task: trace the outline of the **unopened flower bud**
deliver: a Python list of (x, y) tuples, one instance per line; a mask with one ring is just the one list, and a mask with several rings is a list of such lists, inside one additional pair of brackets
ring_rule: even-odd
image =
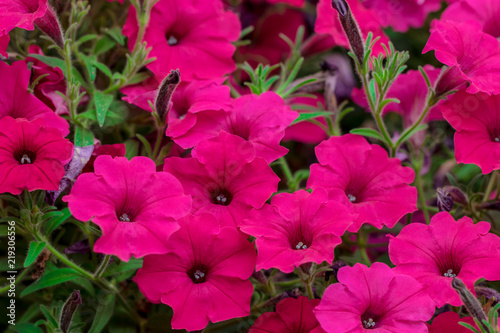
[(337, 10), (339, 14), (339, 19), (348, 39), (352, 52), (355, 54), (356, 58), (361, 66), (363, 65), (365, 51), (364, 48), (364, 41), (361, 32), (356, 20), (353, 16), (349, 6), (346, 0), (332, 0), (332, 5), (333, 9)]
[(36, 19), (34, 22), (38, 28), (51, 38), (60, 48), (64, 48), (64, 39), (61, 25), (53, 9), (49, 5), (46, 12), (44, 16)]
[(454, 203), (456, 202), (463, 205), (467, 205), (468, 201), (466, 194), (458, 188), (451, 186), (445, 186), (447, 187), (437, 189), (437, 204), (439, 211), (444, 211), (448, 212), (452, 210)]
[(167, 75), (159, 87), (155, 102), (155, 109), (161, 121), (165, 122), (167, 114), (170, 108), (170, 102), (173, 94), (177, 86), (180, 82), (180, 74), (179, 70), (172, 70), (170, 74)]
[(73, 316), (77, 308), (82, 302), (81, 296), (79, 290), (74, 290), (73, 292), (63, 306), (61, 313), (60, 322), (60, 328), (63, 333), (67, 333), (69, 329)]
[(458, 292), (466, 308), (471, 315), (473, 317), (478, 320), (481, 325), (488, 331), (489, 331), (485, 324), (484, 325), (483, 320), (488, 320), (483, 310), (481, 305), (475, 296), (471, 293), (463, 282), (459, 278), (454, 277), (451, 284), (454, 289)]

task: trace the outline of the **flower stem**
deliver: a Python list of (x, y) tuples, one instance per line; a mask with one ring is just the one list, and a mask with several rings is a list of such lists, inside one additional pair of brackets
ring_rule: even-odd
[(102, 275), (107, 267), (109, 262), (111, 258), (111, 255), (106, 255), (103, 260), (101, 264), (98, 268), (94, 274), (94, 279), (99, 279)]
[(485, 194), (484, 194), (482, 202), (484, 202), (488, 201), (492, 193), (496, 183), (498, 174), (496, 173), (498, 172), (494, 171), (493, 172), (487, 186)]
[(283, 157), (282, 157), (278, 160), (281, 166), (283, 172), (287, 180), (287, 184), (290, 189), (293, 190), (291, 185), (294, 183), (294, 180), (292, 172), (285, 158)]
[(68, 266), (74, 269), (92, 281), (96, 280), (95, 279), (92, 273), (91, 273), (80, 267), (67, 258), (66, 256), (61, 253), (49, 243), (47, 239), (42, 240), (46, 242), (46, 246), (49, 251), (62, 262)]
[(421, 177), (420, 172), (421, 167), (420, 166), (415, 168), (415, 177), (416, 185), (423, 213), (425, 218), (426, 224), (430, 224), (430, 218), (428, 209), (426, 203), (425, 199), (423, 186)]

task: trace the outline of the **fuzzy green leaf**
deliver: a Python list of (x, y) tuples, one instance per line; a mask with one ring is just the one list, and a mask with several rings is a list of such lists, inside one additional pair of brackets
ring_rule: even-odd
[(27, 255), (24, 263), (24, 267), (28, 267), (29, 266), (34, 262), (45, 247), (46, 243), (47, 242), (38, 242), (32, 241), (29, 246), (28, 254)]

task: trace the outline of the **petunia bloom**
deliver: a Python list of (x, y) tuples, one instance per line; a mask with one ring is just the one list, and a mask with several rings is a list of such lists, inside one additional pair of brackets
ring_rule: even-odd
[(458, 163), (472, 163), (478, 165), (484, 174), (487, 174), (494, 170), (500, 169), (500, 125), (498, 117), (500, 110), (500, 95), (495, 95), (489, 96), (485, 93), (469, 94), (462, 90), (454, 95), (442, 105), (443, 114), (445, 118), (456, 131), (454, 138), (455, 144), (455, 156)]
[[(228, 112), (232, 109), (229, 87), (221, 84), (221, 80), (197, 80), (187, 83), (181, 82), (172, 96), (171, 102), (172, 102), (171, 108), (167, 116), (167, 124), (166, 135), (170, 137), (183, 148), (190, 148), (195, 146), (203, 139), (217, 136)], [(147, 86), (141, 85), (126, 87), (121, 92), (127, 95), (123, 99), (146, 110), (151, 111), (149, 102), (153, 102), (157, 94), (158, 84), (154, 77), (146, 81)]]
[[(66, 93), (66, 82), (62, 70), (58, 67), (52, 67), (33, 57), (27, 56), (26, 62), (32, 62), (32, 71), (31, 82), (38, 79), (37, 83), (34, 88), (33, 94), (50, 108), (58, 115), (69, 113), (64, 98), (56, 92)], [(29, 54), (38, 54), (43, 55), (41, 48), (37, 45), (31, 45), (29, 48)], [(45, 76), (38, 80), (43, 74)]]
[(258, 318), (250, 329), (248, 333), (286, 333), (290, 332), (297, 333), (325, 333), (318, 322), (312, 311), (319, 303), (319, 299), (310, 300), (304, 296), (300, 296), (296, 299), (291, 297), (281, 300), (276, 307), (276, 312), (268, 312), (263, 314)]
[(40, 190), (58, 190), (60, 182), (65, 173), (63, 165), (71, 159), (73, 152), (73, 146), (69, 140), (64, 139), (58, 130), (50, 127), (46, 127), (43, 120), (37, 119), (30, 122), (25, 119), (14, 119), (9, 116), (0, 118), (0, 193), (7, 192), (18, 196), (25, 188), (29, 191)]
[(458, 313), (453, 312), (445, 312), (439, 315), (433, 320), (432, 325), (429, 325), (428, 330), (429, 333), (447, 333), (451, 332), (456, 333), (469, 333), (472, 331), (459, 324), (459, 322), (464, 322), (477, 328), (477, 327), (473, 318), (469, 316), (468, 317), (460, 318)]
[[(206, 79), (219, 78), (237, 69), (232, 58), (236, 47), (232, 43), (239, 38), (241, 27), (239, 19), (234, 13), (224, 10), (222, 0), (206, 1), (188, 0), (180, 2), (176, 0), (159, 0), (152, 9), (150, 19), (143, 39), (152, 50), (148, 56), (157, 58), (147, 66), (157, 76), (164, 77), (173, 69), (179, 69), (182, 74), (183, 81), (191, 81), (195, 79)], [(128, 37), (129, 48), (134, 48), (139, 30), (135, 9), (131, 7), (122, 33)]]
[(231, 227), (219, 227), (219, 222), (213, 215), (203, 214), (198, 217), (189, 215), (179, 221), (181, 227), (169, 240), (166, 245), (168, 253), (160, 255), (145, 256), (143, 266), (137, 273), (133, 280), (138, 284), (140, 290), (150, 302), (163, 303), (172, 307), (174, 313), (171, 323), (173, 329), (185, 329), (189, 331), (201, 330), (210, 322), (217, 322), (233, 318), (248, 316), (250, 312), (250, 304), (253, 287), (252, 283), (248, 280), (254, 271), (256, 254), (253, 244), (248, 241), (246, 237)]
[(404, 227), (397, 237), (392, 237), (389, 244), (389, 255), (392, 262), (396, 265), (395, 272), (412, 276), (421, 283), (439, 308), (447, 303), (456, 306), (461, 306), (462, 302), (457, 292), (452, 288), (451, 283), (453, 276), (461, 279), (470, 290), (474, 291), (474, 283), (479, 279), (500, 280), (500, 266), (494, 264), (500, 261), (500, 237), (489, 233), (491, 225), (487, 222), (479, 222), (475, 224), (470, 218), (464, 217), (456, 221), (448, 212), (442, 212), (433, 216), (429, 225), (421, 224), (411, 224)]
[(495, 0), (462, 0), (452, 4), (445, 9), (441, 16), (441, 20), (447, 20), (461, 22), (471, 20), (475, 20), (481, 23), (484, 32), (496, 38), (500, 37), (500, 27), (497, 23), (500, 12), (500, 3)]
[(68, 202), (69, 208), (73, 216), (77, 219), (85, 222), (91, 220), (101, 228), (103, 234), (96, 242), (94, 246), (94, 252), (115, 255), (124, 261), (128, 261), (132, 255), (137, 258), (150, 254), (166, 253), (165, 241), (180, 227), (175, 221), (188, 213), (192, 203), (189, 196), (184, 195), (181, 183), (171, 175), (165, 172), (156, 172), (155, 162), (146, 157), (134, 157), (129, 162), (126, 158), (103, 155), (96, 158), (94, 165), (95, 173), (83, 173), (77, 179), (69, 195), (64, 197), (63, 201)]
[(44, 120), (46, 126), (57, 128), (65, 137), (69, 132), (69, 125), (66, 120), (56, 114), (40, 100), (28, 92), (28, 87), (31, 73), (27, 68), (27, 64), (21, 61), (17, 61), (10, 66), (3, 62), (0, 62), (0, 74), (2, 78), (0, 81), (0, 118), (7, 116), (14, 118), (24, 118), (28, 120), (40, 119)]
[(211, 213), (224, 222), (232, 226), (238, 225), (245, 216), (254, 208), (261, 208), (269, 197), (277, 190), (277, 185), (280, 179), (272, 170), (264, 159), (255, 157), (255, 152), (252, 144), (236, 136), (222, 131), (218, 137), (200, 142), (192, 151), (193, 158), (183, 158), (173, 157), (165, 159), (164, 170), (173, 174), (182, 184), (186, 193), (193, 197), (192, 213), (197, 215), (206, 212)]
[(331, 285), (327, 288), (320, 303), (313, 311), (324, 330), (329, 333), (346, 332), (365, 332), (369, 330), (384, 332), (408, 332), (423, 333), (428, 331), (425, 322), (433, 316), (435, 308), (431, 300), (417, 281), (410, 276), (397, 274), (385, 264), (376, 262), (369, 268), (361, 264), (356, 264), (352, 267), (345, 266), (339, 270), (337, 276), (339, 283)]
[(437, 94), (440, 95), (450, 90), (453, 90), (468, 82), (467, 92), (473, 94), (479, 92), (484, 92), (490, 95), (500, 93), (500, 81), (496, 80), (500, 73), (500, 44), (497, 39), (490, 35), (482, 32), (482, 27), (480, 23), (474, 20), (462, 22), (446, 21), (436, 20), (432, 22), (430, 37), (423, 51), (423, 54), (434, 49), (436, 58), (445, 65), (450, 66), (440, 77), (436, 85)]
[(292, 193), (283, 193), (275, 195), (271, 200), (271, 204), (251, 212), (248, 218), (243, 221), (240, 230), (257, 238), (256, 243), (258, 251), (257, 266), (255, 270), (277, 268), (286, 273), (290, 273), (302, 264), (314, 262), (320, 264), (325, 261), (329, 263), (333, 262), (335, 246), (342, 242), (339, 236), (343, 235), (348, 226), (353, 223), (354, 217), (344, 205), (334, 201), (329, 201), (327, 192), (321, 188), (317, 188), (312, 193), (302, 190)]
[(392, 228), (403, 216), (416, 210), (417, 189), (408, 185), (413, 182), (414, 172), (410, 167), (401, 167), (401, 161), (396, 158), (389, 158), (387, 152), (380, 146), (368, 143), (362, 136), (349, 134), (339, 137), (332, 137), (318, 145), (315, 149), (319, 164), (311, 164), (311, 174), (307, 184), (308, 188), (324, 187), (329, 193), (329, 198), (343, 203), (359, 214), (354, 223), (347, 230), (355, 233), (365, 222), (380, 229), (383, 225)]
[(392, 27), (395, 31), (402, 32), (406, 32), (411, 27), (418, 28), (423, 25), (428, 14), (441, 8), (441, 0), (403, 0), (399, 1), (387, 0), (365, 0), (361, 2), (366, 7), (376, 11), (384, 27)]
[[(385, 53), (381, 43), (388, 45), (389, 40), (383, 31), (382, 26), (382, 21), (378, 13), (374, 10), (365, 7), (361, 1), (357, 0), (347, 0), (351, 10), (352, 14), (357, 21), (363, 37), (365, 39), (369, 32), (373, 32), (374, 38), (380, 37), (379, 41), (373, 46), (372, 55), (376, 56), (381, 53)], [(337, 45), (349, 48), (349, 42), (338, 17), (338, 12), (332, 8), (332, 0), (319, 0), (317, 7), (317, 18), (315, 24), (315, 32), (319, 34), (330, 34)]]
[(19, 0), (15, 1), (9, 0), (0, 0), (0, 37), (3, 41), (0, 44), (0, 54), (6, 55), (6, 51), (9, 40), (9, 32), (16, 27), (28, 30), (34, 30), (35, 24), (41, 30), (54, 40), (55, 43), (63, 48), (64, 41), (60, 24), (52, 8), (48, 5), (47, 0)]

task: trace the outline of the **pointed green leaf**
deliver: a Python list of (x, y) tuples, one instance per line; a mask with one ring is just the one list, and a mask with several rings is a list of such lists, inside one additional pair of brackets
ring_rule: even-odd
[(32, 241), (29, 246), (29, 248), (27, 256), (24, 263), (24, 267), (27, 267), (31, 265), (42, 251), (45, 248), (46, 242), (38, 242)]
[(364, 136), (369, 137), (375, 138), (385, 142), (385, 140), (383, 136), (377, 131), (373, 129), (365, 128), (357, 128), (359, 129), (354, 129), (350, 131), (351, 134), (355, 134)]
[(96, 110), (96, 114), (99, 125), (102, 127), (106, 118), (106, 115), (109, 108), (113, 100), (113, 96), (112, 95), (104, 94), (103, 92), (99, 91), (95, 91), (94, 99), (94, 103)]
[(319, 117), (330, 117), (328, 116), (335, 114), (332, 112), (319, 111), (317, 112), (304, 112), (299, 114), (299, 117), (298, 117), (293, 121), (291, 125), (297, 124), (297, 123), (313, 119)]
[(74, 142), (75, 146), (82, 147), (89, 146), (94, 144), (94, 137), (93, 133), (89, 130), (76, 125), (75, 129), (74, 138)]
[(50, 311), (42, 304), (40, 304), (40, 309), (43, 314), (48, 321), (54, 328), (58, 328), (58, 324), (57, 321)]
[(115, 299), (113, 294), (108, 294), (104, 299), (102, 303), (97, 306), (96, 313), (94, 320), (90, 329), (88, 333), (100, 333), (105, 327), (113, 314)]
[(64, 208), (64, 209), (60, 211), (61, 215), (52, 217), (45, 225), (45, 233), (46, 235), (50, 235), (56, 228), (64, 222), (71, 216), (71, 211), (70, 213), (69, 208)]
[(24, 297), (38, 290), (57, 285), (83, 276), (75, 270), (70, 268), (62, 268), (60, 269), (56, 269), (48, 273), (46, 273), (38, 280), (34, 282), (22, 291), (20, 296)]

